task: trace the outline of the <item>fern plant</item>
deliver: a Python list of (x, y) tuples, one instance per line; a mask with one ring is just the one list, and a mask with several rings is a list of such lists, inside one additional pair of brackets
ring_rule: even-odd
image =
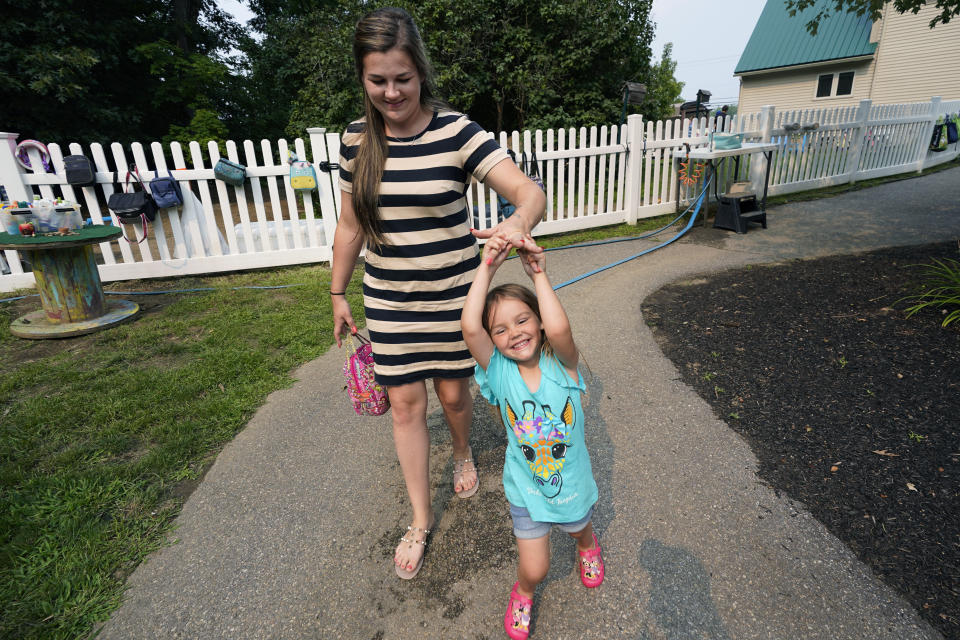
[(913, 303), (906, 310), (908, 318), (924, 309), (931, 308), (937, 308), (949, 310), (940, 325), (945, 327), (960, 319), (960, 261), (949, 259), (934, 259), (932, 264), (918, 265), (910, 265), (923, 268), (921, 292), (905, 297), (898, 301), (908, 301)]

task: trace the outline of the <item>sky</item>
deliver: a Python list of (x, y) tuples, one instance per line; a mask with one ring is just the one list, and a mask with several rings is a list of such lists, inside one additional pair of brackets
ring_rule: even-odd
[(731, 0), (721, 1), (699, 0), (653, 0), (652, 19), (656, 24), (655, 37), (652, 48), (655, 59), (660, 60), (664, 43), (673, 42), (672, 58), (678, 62), (675, 77), (684, 84), (682, 95), (685, 101), (695, 100), (698, 88), (712, 92), (711, 104), (735, 104), (739, 94), (739, 80), (733, 72), (764, 6), (767, 0)]
[[(656, 25), (655, 37), (652, 48), (655, 60), (659, 60), (665, 43), (674, 43), (672, 57), (677, 63), (676, 79), (684, 83), (683, 100), (695, 100), (698, 88), (712, 92), (711, 104), (735, 104), (739, 94), (739, 79), (733, 76), (734, 69), (767, 0), (653, 0), (652, 18)], [(219, 7), (232, 14), (241, 22), (246, 22), (253, 14), (238, 0), (218, 0)]]

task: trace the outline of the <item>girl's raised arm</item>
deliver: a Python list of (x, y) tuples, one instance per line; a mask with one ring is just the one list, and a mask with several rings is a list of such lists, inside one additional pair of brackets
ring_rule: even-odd
[(542, 251), (535, 252), (522, 250), (518, 250), (523, 268), (534, 284), (540, 310), (543, 330), (554, 352), (562, 364), (570, 370), (575, 371), (578, 363), (579, 353), (573, 338), (571, 326), (561, 303), (546, 274), (545, 256)]
[(486, 369), (494, 349), (493, 341), (484, 328), (482, 316), (487, 292), (497, 268), (503, 263), (510, 251), (510, 245), (504, 237), (498, 236), (487, 241), (484, 247), (480, 265), (466, 298), (462, 312), (461, 321), (462, 334), (470, 352), (481, 367)]

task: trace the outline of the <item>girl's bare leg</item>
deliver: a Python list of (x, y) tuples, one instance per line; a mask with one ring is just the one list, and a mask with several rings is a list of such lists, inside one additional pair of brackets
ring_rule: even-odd
[(549, 534), (539, 538), (529, 539), (517, 538), (519, 560), (517, 572), (518, 578), (517, 592), (531, 599), (537, 586), (546, 576), (549, 569)]
[(594, 548), (595, 546), (593, 537), (592, 522), (589, 522), (581, 531), (568, 534), (575, 539), (577, 543), (577, 548), (578, 552), (586, 551)]

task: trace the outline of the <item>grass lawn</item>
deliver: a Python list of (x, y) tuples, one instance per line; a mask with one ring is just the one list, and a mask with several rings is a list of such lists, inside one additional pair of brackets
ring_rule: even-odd
[[(135, 321), (91, 335), (62, 340), (28, 341), (10, 335), (9, 321), (40, 306), (36, 296), (0, 305), (0, 592), (0, 638), (80, 638), (119, 605), (125, 578), (151, 550), (161, 544), (184, 500), (221, 449), (241, 429), (270, 392), (291, 385), (290, 372), (300, 364), (322, 354), (330, 345), (329, 268), (313, 266), (212, 277), (113, 283), (106, 290), (151, 290), (214, 287), (216, 292), (124, 297), (140, 303), (144, 311)], [(229, 289), (249, 285), (267, 286), (304, 283), (285, 289)], [(359, 294), (351, 300), (363, 313)]]

